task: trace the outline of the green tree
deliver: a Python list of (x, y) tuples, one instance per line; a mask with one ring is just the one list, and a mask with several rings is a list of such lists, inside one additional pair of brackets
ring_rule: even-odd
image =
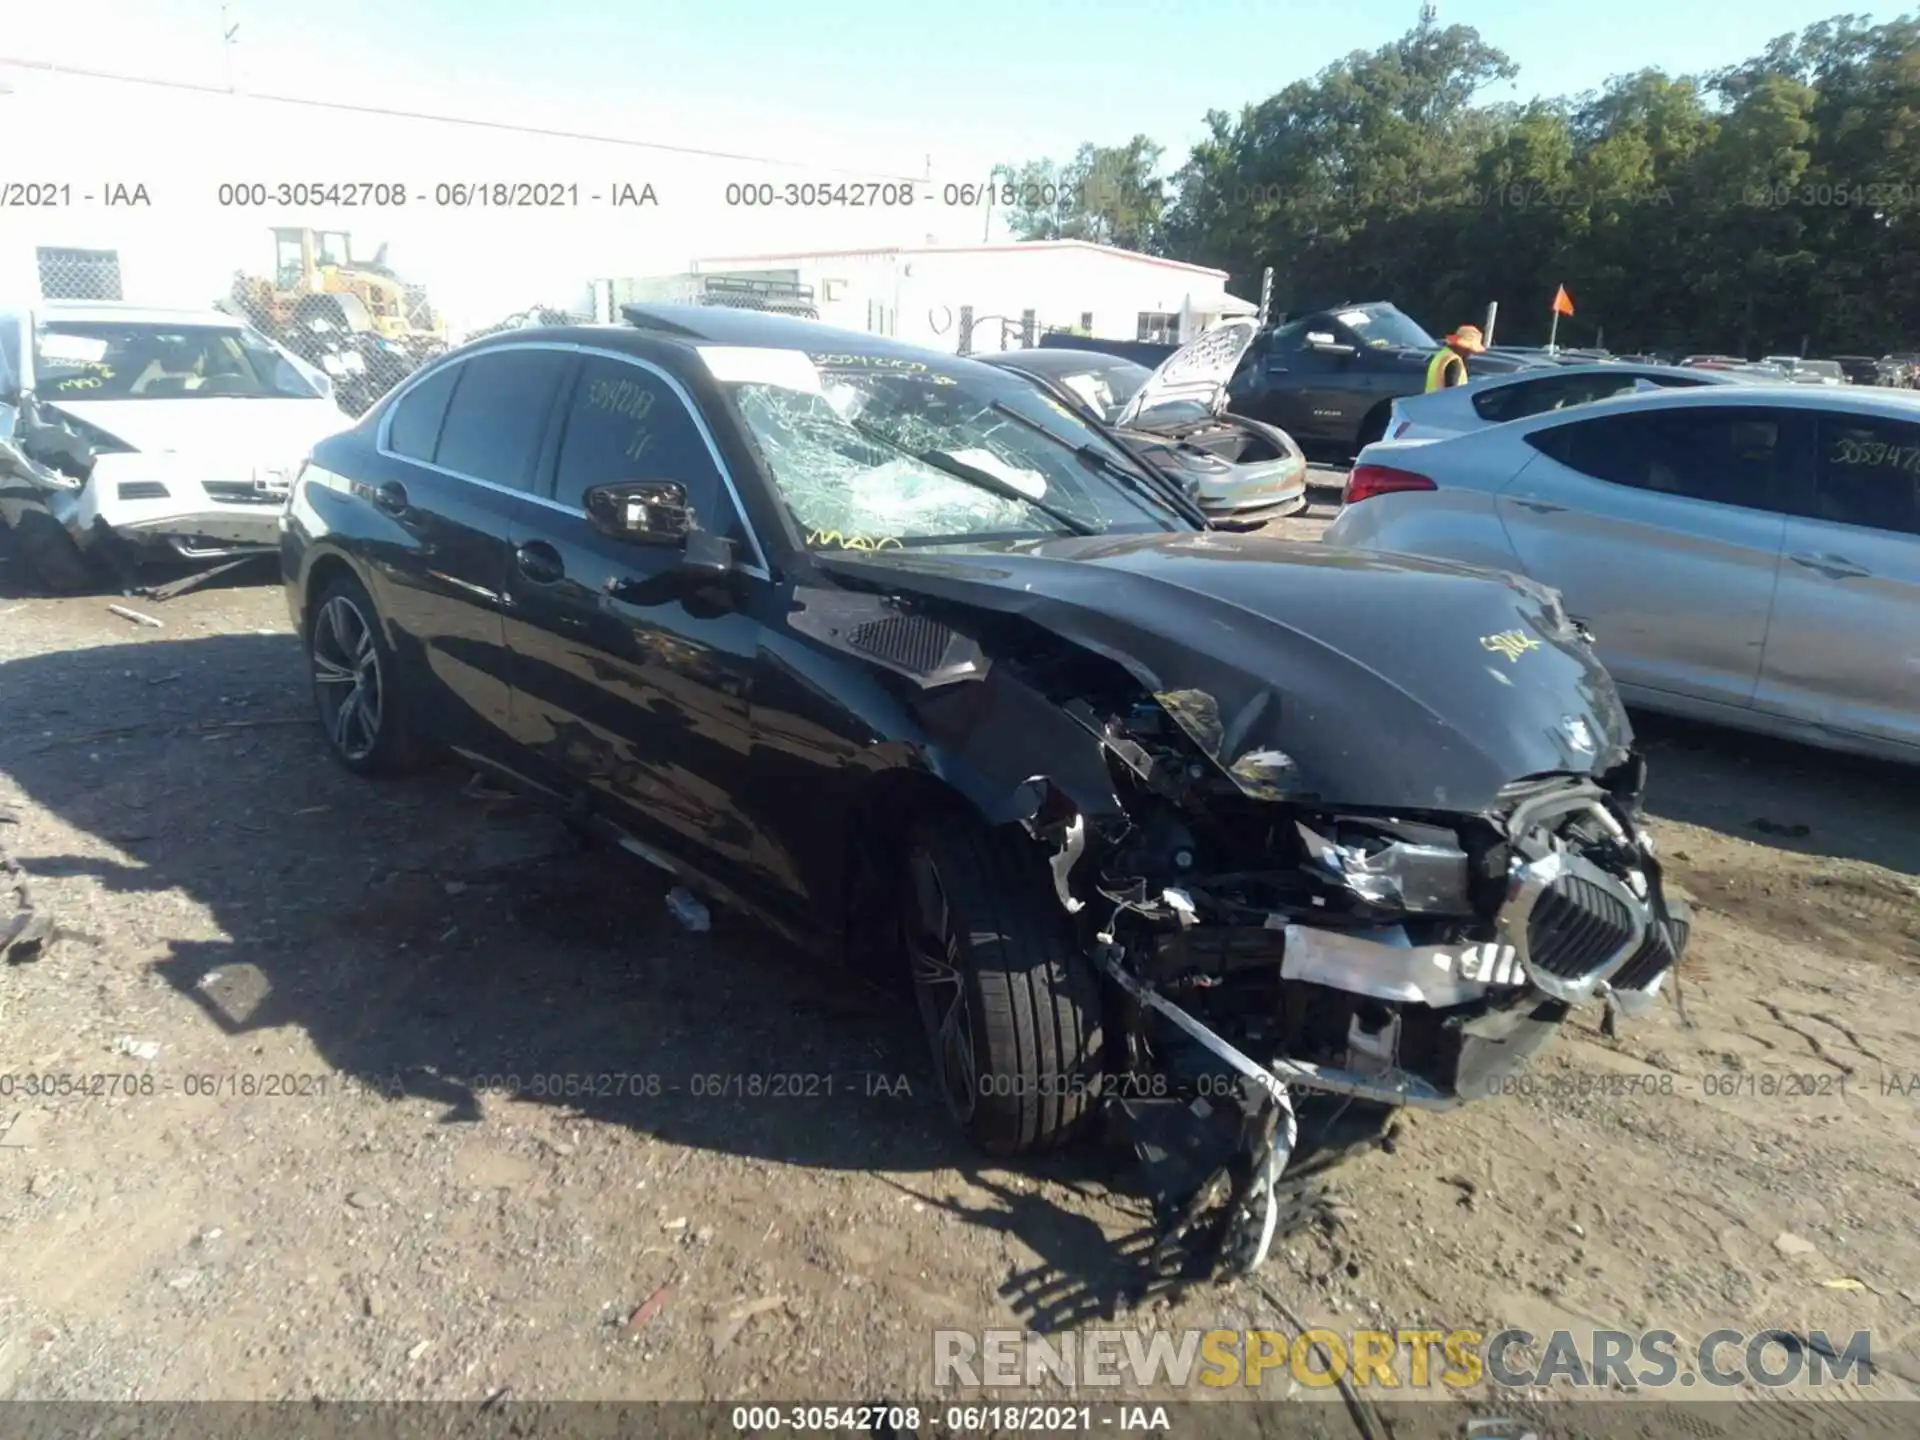
[(1001, 186), (1008, 226), (1020, 240), (1078, 239), (1143, 251), (1154, 245), (1164, 203), (1163, 181), (1157, 173), (1164, 150), (1145, 136), (1137, 135), (1123, 146), (1082, 145), (1071, 160), (1063, 164), (1046, 159), (996, 167), (996, 180)]
[[(1209, 111), (1204, 135), (1162, 185), (1154, 179), (1160, 152), (1142, 136), (1113, 152), (1086, 145), (1070, 164), (1011, 167), (1025, 199), (1066, 195), (1067, 202), (1026, 207), (1016, 218), (1019, 233), (1108, 239), (1229, 270), (1243, 294), (1255, 294), (1263, 265), (1276, 267), (1276, 304), (1289, 310), (1346, 299), (1391, 298), (1435, 329), (1478, 317), (1489, 300), (1501, 302), (1501, 339), (1542, 340), (1554, 287), (1567, 283), (1579, 308), (1561, 338), (1589, 342), (1602, 330), (1614, 348), (1840, 352), (1913, 348), (1920, 333), (1920, 18), (1877, 24), (1843, 15), (1771, 41), (1759, 54), (1703, 76), (1670, 76), (1651, 68), (1615, 78), (1597, 92), (1518, 105), (1485, 102), (1489, 85), (1515, 76), (1513, 64), (1469, 27), (1423, 24), (1376, 50), (1359, 52), (1236, 113)], [(1082, 202), (1103, 153), (1133, 206)]]

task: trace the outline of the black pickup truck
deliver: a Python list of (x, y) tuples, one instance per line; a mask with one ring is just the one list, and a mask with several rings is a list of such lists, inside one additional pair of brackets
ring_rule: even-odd
[[(1312, 311), (1261, 332), (1226, 388), (1231, 412), (1283, 429), (1305, 447), (1350, 454), (1383, 435), (1392, 400), (1424, 391), (1427, 367), (1442, 343), (1389, 302), (1371, 301)], [(1546, 362), (1522, 355), (1482, 354), (1468, 362), (1469, 378), (1527, 368)]]

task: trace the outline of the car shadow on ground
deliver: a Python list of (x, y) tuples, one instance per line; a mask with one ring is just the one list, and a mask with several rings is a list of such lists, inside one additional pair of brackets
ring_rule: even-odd
[[(151, 969), (202, 1014), (211, 1031), (192, 1047), (233, 1072), (251, 1070), (272, 1032), (299, 1030), (343, 1082), (395, 1101), (430, 1101), (435, 1125), (475, 1125), (509, 1097), (683, 1146), (787, 1165), (916, 1177), (912, 1189), (975, 1225), (1016, 1235), (1037, 1261), (1005, 1297), (1036, 1328), (1103, 1313), (1178, 1286), (1148, 1262), (1143, 1230), (1116, 1245), (1095, 1222), (1047, 1198), (1104, 1193), (1145, 1220), (1146, 1206), (1128, 1197), (1125, 1158), (1108, 1147), (995, 1168), (962, 1140), (938, 1100), (910, 998), (879, 978), (811, 959), (741, 918), (715, 909), (710, 932), (687, 932), (665, 906), (668, 878), (615, 849), (585, 846), (563, 825), (447, 766), (406, 781), (369, 784), (329, 760), (307, 707), (294, 637), (257, 633), (113, 645), (11, 660), (0, 696), (0, 770), (74, 834), (63, 844), (15, 854), (43, 899), (59, 877), (85, 877), (121, 897), (113, 911), (139, 915), (146, 934), (112, 938), (157, 952)], [(941, 1198), (957, 1176), (980, 1203)]]
[(1842, 754), (1792, 742), (1636, 711), (1632, 722), (1649, 762), (1649, 810), (1656, 815), (1800, 854), (1866, 862), (1903, 874), (1920, 876), (1920, 767)]
[(40, 598), (124, 597), (160, 603), (191, 591), (253, 587), (274, 575), (277, 557), (267, 552), (238, 561), (197, 561), (170, 559), (148, 563), (116, 575), (107, 564), (96, 565), (92, 583), (79, 590), (56, 591), (47, 587), (17, 553), (17, 544), (5, 522), (0, 520), (0, 603)]
[[(108, 939), (157, 951), (152, 970), (205, 1017), (209, 1053), (247, 1071), (271, 1032), (297, 1029), (340, 1077), (381, 1097), (431, 1103), (433, 1125), (478, 1124), (507, 1096), (686, 1147), (792, 1166), (877, 1173), (979, 1229), (1014, 1234), (1035, 1259), (1003, 1287), (1004, 1301), (1037, 1330), (1108, 1316), (1186, 1283), (1153, 1263), (1146, 1209), (1113, 1150), (1097, 1148), (1023, 1165), (989, 1166), (959, 1138), (936, 1098), (911, 1005), (883, 979), (823, 964), (722, 910), (708, 932), (687, 932), (665, 907), (666, 878), (617, 851), (582, 847), (564, 826), (444, 768), (400, 783), (368, 784), (330, 762), (306, 704), (296, 641), (287, 634), (227, 635), (100, 646), (9, 661), (0, 695), (0, 770), (73, 834), (16, 857), (36, 881), (83, 876), (126, 898), (148, 933)], [(1793, 747), (1758, 747), (1726, 733), (1653, 726), (1656, 813), (1751, 836), (1751, 802), (1726, 798), (1724, 775), (1741, 773), (1743, 792), (1799, 797), (1816, 850), (1830, 830), (1855, 836), (1860, 858), (1912, 868), (1914, 777)], [(1886, 817), (1886, 826), (1827, 826), (1834, 798)], [(1104, 1197), (1127, 1234), (1091, 1219), (1087, 1197)]]

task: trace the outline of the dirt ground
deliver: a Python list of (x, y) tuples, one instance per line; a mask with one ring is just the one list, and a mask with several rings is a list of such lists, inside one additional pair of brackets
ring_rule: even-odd
[[(757, 1398), (861, 1400), (928, 1394), (933, 1330), (1087, 1324), (1290, 1329), (1273, 1302), (1329, 1326), (1738, 1329), (1872, 1333), (1879, 1395), (1920, 1391), (1920, 774), (1646, 718), (1658, 843), (1699, 914), (1682, 999), (1605, 1036), (1580, 1016), (1534, 1067), (1532, 1091), (1401, 1122), (1395, 1142), (1338, 1166), (1329, 1205), (1280, 1243), (1262, 1282), (1143, 1296), (1134, 1252), (1145, 1213), (1096, 1157), (1019, 1168), (984, 1163), (948, 1133), (910, 1020), (889, 995), (813, 966), (724, 912), (705, 934), (675, 924), (656, 873), (574, 842), (451, 769), (388, 787), (353, 780), (323, 756), (278, 586), (261, 582), (133, 606), (165, 622), (147, 629), (109, 613), (110, 597), (34, 599), (0, 567), (0, 841), (61, 929), (39, 959), (0, 970), (0, 1398)], [(797, 1096), (747, 1093), (754, 1076), (807, 1076)], [(29, 1094), (27, 1076), (80, 1076), (80, 1094)]]

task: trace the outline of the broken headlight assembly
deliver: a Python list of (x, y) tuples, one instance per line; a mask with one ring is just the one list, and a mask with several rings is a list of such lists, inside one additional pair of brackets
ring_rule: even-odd
[(1555, 775), (1516, 784), (1486, 814), (1348, 814), (1312, 798), (1298, 766), (1278, 750), (1233, 755), (1231, 729), (1191, 696), (1160, 696), (1119, 709), (1079, 700), (1066, 706), (1106, 747), (1121, 814), (1080, 827), (1055, 853), (1056, 887), (1094, 931), (1088, 949), (1117, 997), (1109, 1018), (1109, 1068), (1119, 1077), (1111, 1110), (1143, 1162), (1169, 1243), (1192, 1232), (1209, 1197), (1227, 1196), (1215, 1215), (1227, 1267), (1246, 1271), (1265, 1258), (1282, 1204), (1277, 1184), (1304, 1132), (1320, 1144), (1376, 1134), (1395, 1107), (1445, 1109), (1490, 1094), (1552, 1036), (1572, 1005), (1595, 999), (1627, 1012), (1650, 1003), (1686, 944), (1684, 908), (1664, 897), (1657, 861), (1636, 820), (1641, 768), (1595, 780)]

